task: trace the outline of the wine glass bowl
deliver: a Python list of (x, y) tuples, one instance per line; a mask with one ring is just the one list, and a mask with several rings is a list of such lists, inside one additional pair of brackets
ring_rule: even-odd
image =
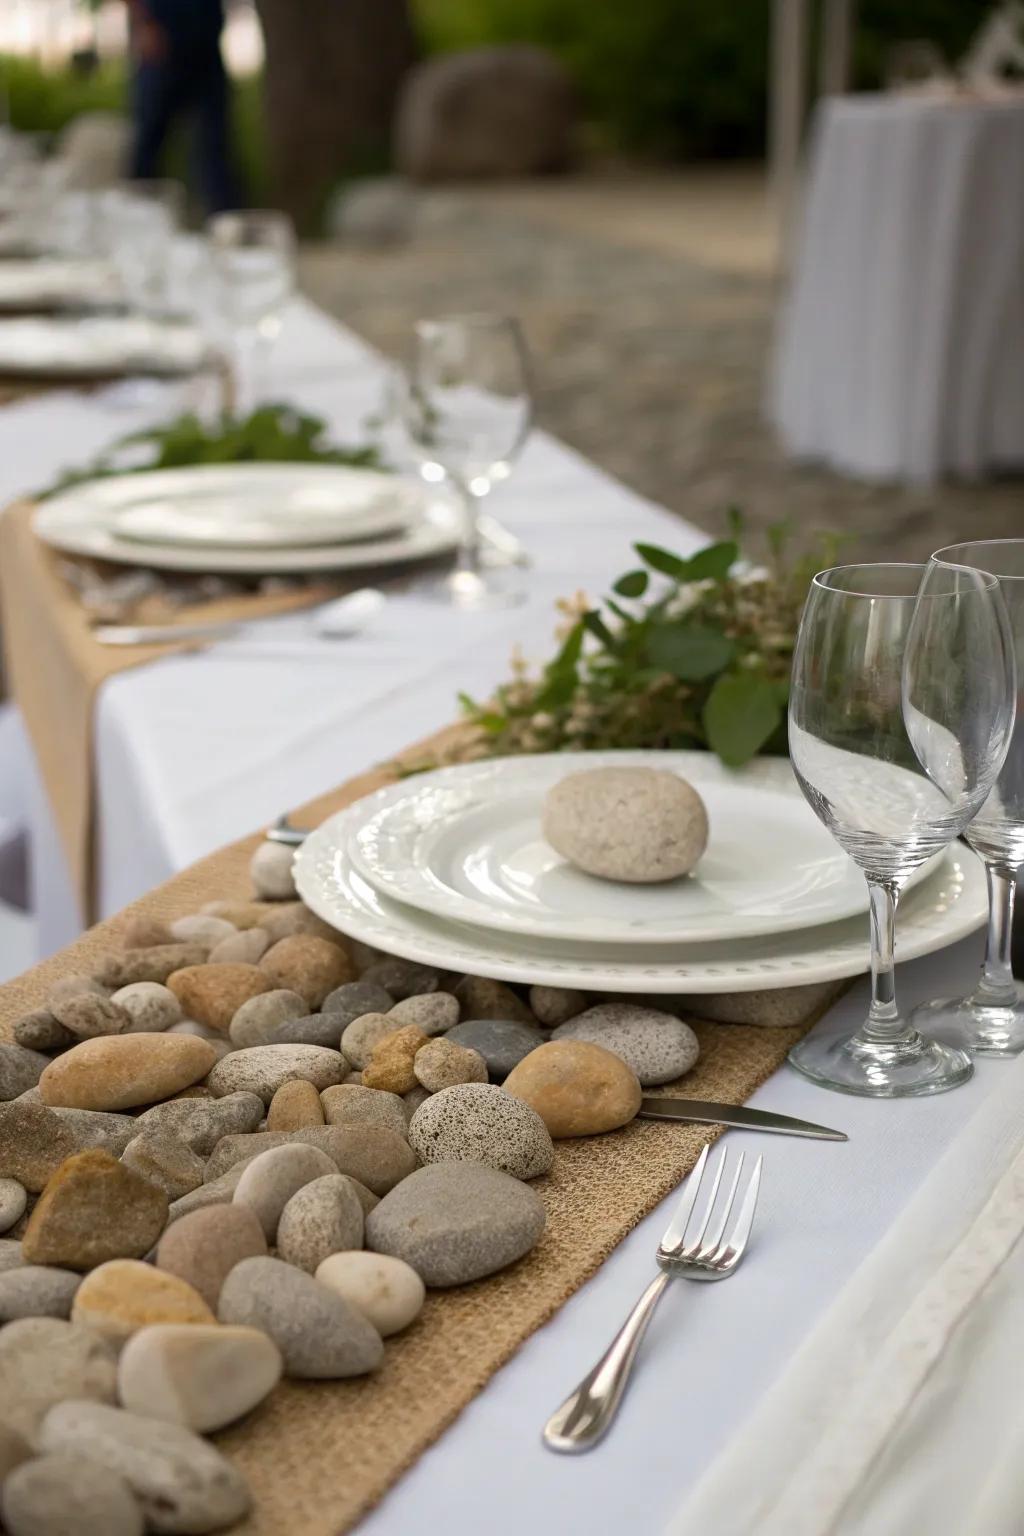
[(236, 391), (250, 407), (259, 393), (258, 378), (268, 350), (280, 333), (285, 309), (295, 290), (295, 232), (288, 215), (272, 210), (224, 212), (213, 217), (207, 226), (212, 260), (217, 282), (217, 296), (222, 315), (234, 334), (236, 346)]

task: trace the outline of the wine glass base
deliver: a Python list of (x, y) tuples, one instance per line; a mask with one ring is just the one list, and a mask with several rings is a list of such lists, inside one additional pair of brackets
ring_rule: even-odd
[(1005, 1005), (994, 1005), (983, 1002), (975, 995), (960, 999), (940, 999), (918, 1006), (909, 1017), (913, 1024), (975, 1054), (1012, 1058), (1024, 1051), (1024, 1000)]
[(417, 595), (465, 611), (482, 611), (509, 608), (523, 603), (527, 597), (521, 571), (507, 567), (488, 567), (477, 571), (454, 570), (443, 577), (416, 586)]
[(879, 1044), (865, 1040), (862, 1036), (820, 1037), (812, 1034), (792, 1049), (788, 1059), (792, 1066), (811, 1081), (836, 1091), (862, 1096), (887, 1098), (928, 1095), (949, 1090), (967, 1081), (973, 1073), (973, 1064), (967, 1051), (921, 1036), (915, 1028), (891, 1044)]

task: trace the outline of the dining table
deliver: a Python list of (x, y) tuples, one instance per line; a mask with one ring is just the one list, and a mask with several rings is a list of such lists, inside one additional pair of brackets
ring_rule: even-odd
[[(892, 1233), (945, 1151), (967, 1133), (1013, 1068), (996, 1061), (979, 1061), (971, 1082), (951, 1093), (888, 1102), (827, 1093), (783, 1064), (755, 1093), (750, 1105), (837, 1127), (850, 1138), (842, 1143), (729, 1131), (728, 1144), (765, 1155), (763, 1189), (749, 1255), (729, 1284), (673, 1286), (652, 1326), (620, 1419), (602, 1446), (583, 1458), (553, 1456), (540, 1441), (544, 1421), (599, 1355), (654, 1272), (654, 1253), (677, 1194), (643, 1217), (586, 1284), (524, 1343), (359, 1526), (372, 1536), (441, 1531), (464, 1536), (483, 1527), (498, 1536), (575, 1531), (702, 1531), (687, 1515), (814, 1329), (837, 1306), (861, 1266)], [(99, 916), (113, 913), (196, 860), (424, 737), (455, 715), (457, 691), (483, 696), (506, 676), (513, 646), (541, 659), (551, 651), (556, 601), (581, 589), (598, 596), (629, 565), (632, 542), (659, 543), (685, 555), (708, 541), (705, 533), (619, 484), (567, 446), (537, 429), (492, 510), (531, 555), (523, 605), (493, 614), (457, 612), (438, 605), (407, 583), (387, 589), (387, 603), (367, 631), (338, 641), (312, 638), (301, 615), (272, 618), (194, 653), (169, 656), (107, 678), (95, 699), (94, 751), (96, 892)], [(124, 435), (180, 410), (186, 386), (166, 382), (136, 397), (120, 384), (87, 393), (56, 390), (0, 409), (0, 502), (14, 503)], [(282, 396), (324, 417), (341, 441), (359, 442), (381, 398), (385, 365), (372, 350), (305, 300), (296, 300), (273, 358), (274, 383)], [(0, 724), (0, 826), (27, 828), (41, 953), (53, 954), (72, 941), (83, 926), (76, 891), (23, 725), (10, 704)], [(981, 958), (982, 937), (976, 933), (950, 947), (898, 968), (904, 1005), (966, 988)], [(856, 1024), (866, 1008), (867, 984), (860, 979), (832, 1005), (817, 1029), (839, 1032)], [(736, 1536), (749, 1530), (724, 1509), (715, 1531)]]

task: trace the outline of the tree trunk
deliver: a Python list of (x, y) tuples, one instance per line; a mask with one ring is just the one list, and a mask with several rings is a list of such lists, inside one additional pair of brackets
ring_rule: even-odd
[(415, 44), (407, 0), (256, 0), (266, 43), (264, 105), (269, 162), (276, 201), (303, 225), (311, 222), (333, 184), (344, 174), (387, 164), (395, 105), (401, 80), (414, 58)]

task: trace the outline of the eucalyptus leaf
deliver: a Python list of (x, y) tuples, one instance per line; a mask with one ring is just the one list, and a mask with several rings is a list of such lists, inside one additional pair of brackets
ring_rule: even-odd
[(649, 573), (641, 569), (637, 569), (626, 573), (613, 584), (613, 591), (620, 596), (625, 598), (634, 599), (641, 597), (647, 589), (649, 582)]
[(657, 546), (637, 542), (634, 548), (639, 557), (651, 568), (678, 581), (689, 580), (689, 564), (687, 560)]
[(717, 580), (725, 580), (739, 556), (739, 547), (734, 541), (725, 541), (711, 545), (700, 551), (688, 561), (688, 579), (693, 581), (710, 579)]
[(650, 627), (646, 644), (646, 659), (649, 664), (685, 681), (698, 682), (720, 673), (733, 659), (735, 648), (733, 641), (718, 631), (688, 622), (658, 622)]
[(709, 745), (727, 766), (739, 767), (756, 755), (778, 728), (784, 716), (776, 683), (754, 672), (725, 673), (716, 680), (703, 710), (703, 721)]

